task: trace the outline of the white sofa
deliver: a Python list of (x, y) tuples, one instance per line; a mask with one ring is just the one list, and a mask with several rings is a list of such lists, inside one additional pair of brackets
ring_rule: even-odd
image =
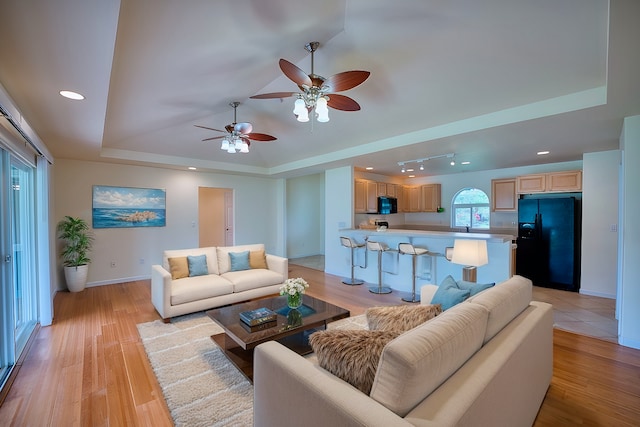
[[(246, 251), (264, 253), (264, 244), (253, 244), (222, 247), (213, 247), (173, 250), (165, 250), (163, 254), (163, 265), (152, 265), (151, 292), (152, 303), (162, 318), (166, 321), (173, 317), (278, 293), (280, 285), (288, 278), (288, 259), (275, 255), (265, 254), (267, 268), (254, 268), (238, 271), (231, 271), (230, 253), (237, 253)], [(206, 255), (207, 274), (191, 277), (172, 279), (169, 258)]]
[(254, 427), (316, 426), (438, 426), (532, 426), (552, 378), (552, 343), (553, 317), (551, 304), (531, 301), (532, 290), (531, 281), (518, 275), (510, 279), (480, 293), (392, 340), (382, 350), (371, 392), (367, 395), (314, 363), (312, 358), (304, 358), (276, 342), (267, 342), (256, 347), (254, 357)]

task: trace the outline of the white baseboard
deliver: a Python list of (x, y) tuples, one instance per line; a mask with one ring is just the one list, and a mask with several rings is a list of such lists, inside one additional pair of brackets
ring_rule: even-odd
[(143, 280), (150, 280), (152, 276), (148, 275), (149, 276), (137, 276), (125, 278), (120, 278), (101, 281), (89, 282), (87, 283), (86, 287), (90, 287), (107, 285)]
[(586, 295), (599, 297), (611, 299), (616, 299), (616, 295), (605, 293), (593, 291), (581, 289), (579, 289), (579, 293), (582, 294)]

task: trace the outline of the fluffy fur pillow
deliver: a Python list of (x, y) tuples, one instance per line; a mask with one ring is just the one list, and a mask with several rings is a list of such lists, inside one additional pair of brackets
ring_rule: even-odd
[(365, 316), (370, 330), (377, 330), (394, 331), (402, 333), (411, 329), (433, 318), (442, 312), (441, 304), (421, 304), (419, 305), (408, 305), (390, 306), (374, 307), (368, 308), (365, 312)]
[(313, 333), (309, 339), (310, 344), (317, 357), (319, 365), (326, 370), (357, 388), (364, 393), (369, 395), (375, 376), (380, 356), (385, 345), (400, 334), (393, 331), (345, 330), (326, 330)]

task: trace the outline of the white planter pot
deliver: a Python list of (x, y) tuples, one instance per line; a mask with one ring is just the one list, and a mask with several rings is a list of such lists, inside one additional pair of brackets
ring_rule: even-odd
[(88, 272), (88, 266), (87, 264), (76, 267), (64, 267), (65, 278), (66, 280), (67, 286), (70, 292), (79, 292), (84, 290), (86, 285)]

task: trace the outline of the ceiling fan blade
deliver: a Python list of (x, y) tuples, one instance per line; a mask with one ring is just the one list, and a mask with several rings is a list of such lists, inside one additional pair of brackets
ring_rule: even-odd
[(281, 69), (286, 76), (295, 83), (299, 86), (304, 86), (311, 87), (312, 83), (311, 78), (302, 70), (298, 67), (292, 63), (284, 59), (280, 59), (279, 64)]
[(227, 135), (220, 135), (222, 136), (218, 136), (204, 139), (201, 141), (208, 141), (218, 139), (224, 138)]
[(224, 132), (226, 131), (220, 130), (213, 128), (208, 127), (199, 125), (195, 125), (193, 126), (201, 128), (215, 131), (220, 132)]
[(359, 71), (348, 71), (336, 74), (325, 80), (324, 85), (328, 87), (328, 92), (337, 92), (349, 90), (363, 83), (369, 76), (371, 72), (365, 71)]
[(242, 134), (247, 134), (251, 132), (252, 130), (252, 126), (251, 124), (246, 122), (241, 122), (243, 123), (238, 123), (234, 125), (234, 130), (239, 133)]
[(252, 99), (264, 99), (281, 98), (285, 98), (290, 97), (298, 93), (296, 92), (277, 92), (273, 93), (269, 93), (256, 95), (249, 97)]
[(243, 135), (247, 138), (258, 141), (272, 141), (278, 139), (275, 137), (267, 134), (259, 133), (250, 133)]
[(356, 111), (360, 110), (360, 105), (354, 100), (348, 97), (343, 95), (333, 94), (328, 94), (329, 98), (327, 106), (337, 110), (348, 111)]

